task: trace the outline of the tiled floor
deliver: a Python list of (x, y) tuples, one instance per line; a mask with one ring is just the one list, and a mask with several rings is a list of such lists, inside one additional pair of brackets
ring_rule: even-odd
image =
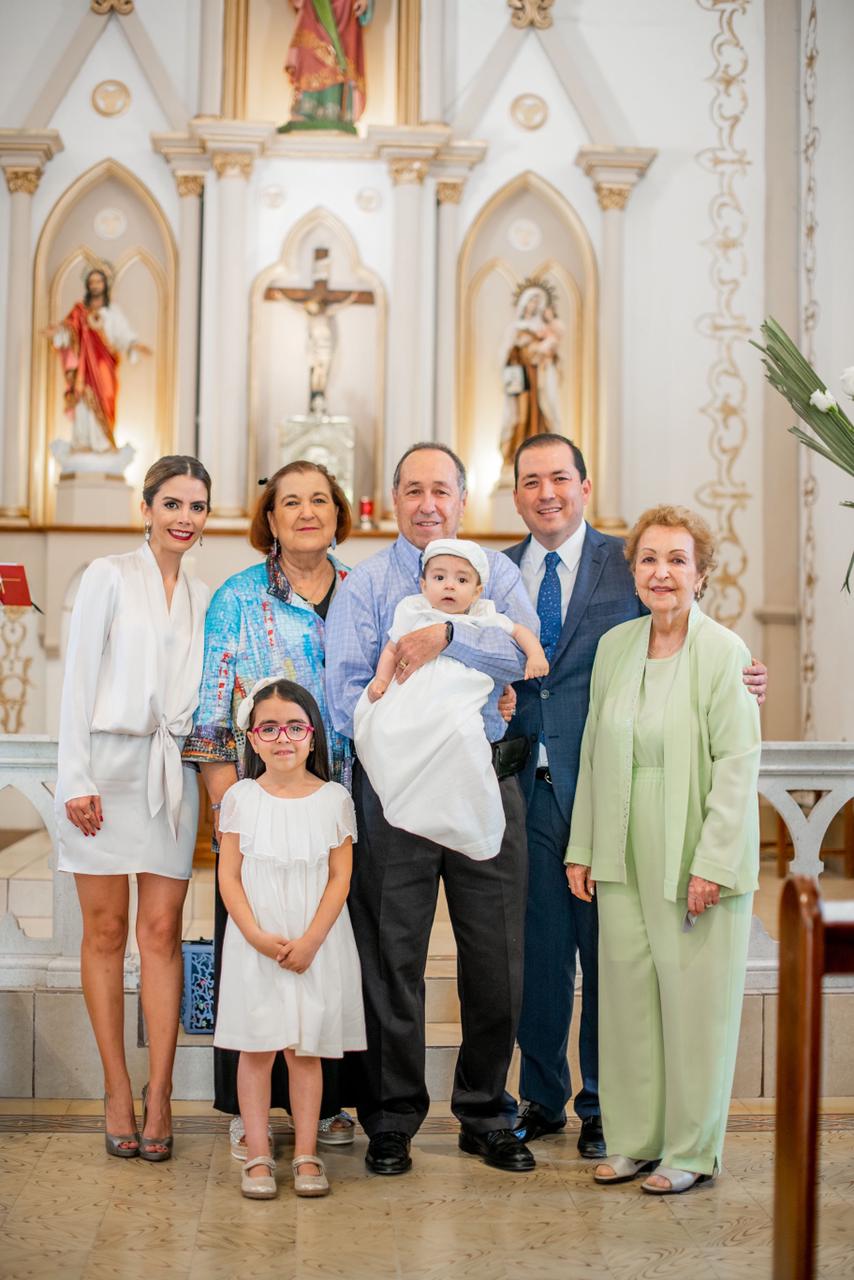
[[(0, 1104), (0, 1273), (4, 1280), (121, 1280), (125, 1277), (213, 1280), (235, 1277), (361, 1280), (509, 1280), (520, 1276), (551, 1280), (628, 1280), (680, 1278), (691, 1280), (763, 1280), (770, 1275), (773, 1133), (767, 1109), (744, 1099), (733, 1105), (723, 1173), (715, 1184), (674, 1199), (646, 1198), (637, 1185), (601, 1189), (592, 1184), (590, 1165), (576, 1158), (573, 1133), (534, 1144), (539, 1166), (532, 1175), (500, 1174), (458, 1151), (450, 1119), (438, 1114), (414, 1145), (414, 1170), (403, 1178), (379, 1179), (365, 1174), (363, 1137), (327, 1159), (334, 1193), (323, 1201), (298, 1201), (287, 1189), (289, 1145), (280, 1142), (280, 1197), (273, 1203), (249, 1203), (238, 1195), (239, 1168), (230, 1157), (222, 1120), (201, 1103), (176, 1106), (176, 1157), (165, 1166), (109, 1159), (97, 1134), (96, 1104), (6, 1101)], [(821, 1141), (819, 1276), (835, 1280), (854, 1274), (854, 1118), (851, 1100), (826, 1099)]]

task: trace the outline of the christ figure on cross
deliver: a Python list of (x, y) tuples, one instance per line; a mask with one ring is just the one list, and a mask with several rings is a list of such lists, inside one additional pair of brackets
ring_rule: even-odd
[(331, 364), (334, 351), (334, 333), (330, 317), (348, 305), (369, 305), (374, 303), (374, 293), (368, 290), (332, 290), (327, 287), (331, 265), (329, 249), (316, 247), (313, 260), (312, 285), (311, 289), (270, 286), (264, 292), (265, 300), (288, 300), (300, 304), (306, 313), (308, 329), (309, 395), (309, 414), (324, 417), (327, 413), (326, 395)]

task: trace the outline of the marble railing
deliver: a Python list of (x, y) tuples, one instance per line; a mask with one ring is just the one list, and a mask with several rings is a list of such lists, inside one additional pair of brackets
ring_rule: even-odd
[[(795, 854), (789, 865), (789, 872), (819, 877), (823, 869), (820, 853), (822, 841), (833, 818), (854, 794), (854, 743), (770, 742), (763, 745), (759, 791), (783, 818), (792, 839)], [(72, 876), (52, 876), (53, 930), (50, 939), (28, 939), (11, 913), (0, 916), (0, 988), (41, 986), (60, 987), (79, 984), (80, 915)], [(0, 735), (0, 793), (8, 785), (25, 795), (40, 816), (55, 846), (56, 830), (53, 803), (57, 756), (57, 741), (41, 735)], [(757, 971), (776, 971), (776, 947), (754, 917), (754, 932), (751, 945), (751, 964)], [(820, 797), (807, 813), (792, 793), (820, 793)]]

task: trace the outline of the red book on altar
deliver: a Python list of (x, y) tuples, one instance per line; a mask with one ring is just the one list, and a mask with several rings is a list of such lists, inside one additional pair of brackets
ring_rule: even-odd
[(0, 563), (0, 604), (6, 606), (31, 607), (33, 602), (31, 598), (24, 566), (20, 564), (14, 564)]

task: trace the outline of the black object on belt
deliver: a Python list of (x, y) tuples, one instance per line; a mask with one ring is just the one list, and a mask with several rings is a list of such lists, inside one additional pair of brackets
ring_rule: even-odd
[(527, 762), (531, 748), (530, 739), (521, 736), (510, 739), (504, 739), (492, 744), (492, 763), (499, 781), (513, 776), (521, 772)]
[(536, 769), (535, 775), (536, 780), (545, 782), (551, 785), (552, 783), (552, 776), (548, 767), (546, 766), (541, 766)]

